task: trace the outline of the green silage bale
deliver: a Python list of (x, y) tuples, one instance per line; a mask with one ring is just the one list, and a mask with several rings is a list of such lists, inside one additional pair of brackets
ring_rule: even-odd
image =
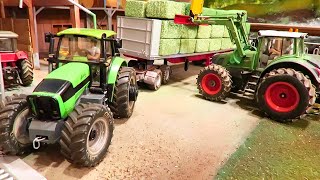
[(202, 15), (205, 16), (212, 16), (210, 17), (215, 16), (217, 15), (217, 10), (216, 9), (208, 8), (203, 8)]
[(185, 15), (185, 4), (183, 3), (173, 1), (159, 0), (154, 0), (147, 2), (146, 12), (146, 16), (150, 18), (172, 19), (174, 19), (174, 18), (176, 14)]
[(196, 44), (197, 40), (195, 39), (181, 39), (180, 52), (181, 54), (188, 53), (193, 53), (195, 52)]
[(225, 26), (223, 25), (212, 25), (211, 28), (211, 38), (222, 38), (224, 36)]
[(214, 39), (210, 39), (209, 51), (216, 51), (221, 49), (222, 39), (220, 38), (216, 38)]
[(177, 39), (181, 38), (181, 31), (182, 25), (178, 24), (175, 24), (174, 21), (170, 20), (162, 20), (161, 31), (161, 39)]
[(227, 27), (224, 28), (223, 36), (221, 37), (228, 38), (230, 37), (230, 35)]
[(211, 25), (200, 25), (198, 28), (197, 38), (200, 39), (209, 39), (211, 35)]
[(135, 17), (142, 18), (146, 17), (146, 12), (147, 2), (143, 1), (131, 0), (127, 0), (125, 10), (125, 16), (131, 17)]
[(210, 43), (210, 39), (196, 39), (196, 45), (195, 52), (208, 52), (209, 50)]
[(192, 26), (182, 25), (181, 28), (181, 38), (184, 39), (195, 39), (197, 36), (198, 30), (198, 26)]
[(181, 43), (180, 39), (160, 39), (159, 55), (162, 56), (177, 54), (179, 53), (180, 49), (180, 43)]
[(222, 38), (221, 41), (222, 39), (221, 45), (221, 49), (226, 49), (235, 48), (235, 44), (233, 42), (232, 43), (230, 38)]

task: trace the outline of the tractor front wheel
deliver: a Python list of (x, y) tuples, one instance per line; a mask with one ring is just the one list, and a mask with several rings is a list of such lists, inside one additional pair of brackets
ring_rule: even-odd
[(282, 122), (292, 121), (292, 120), (300, 117), (306, 113), (312, 106), (315, 102), (316, 98), (316, 93), (315, 88), (307, 77), (300, 72), (290, 69), (281, 68), (272, 71), (266, 75), (260, 84), (258, 88), (257, 95), (257, 101), (262, 110), (273, 119)]
[(60, 142), (61, 147), (61, 151), (68, 161), (74, 164), (81, 165), (79, 166), (93, 167), (100, 163), (105, 156), (110, 145), (113, 134), (113, 121), (112, 112), (105, 106), (98, 104), (80, 104), (70, 115), (64, 126)]
[(227, 95), (230, 92), (232, 83), (230, 74), (229, 73), (225, 68), (219, 65), (213, 64), (206, 67), (202, 70), (200, 72), (197, 79), (197, 86), (200, 94), (201, 94), (205, 97), (203, 98), (213, 101), (220, 101), (224, 99)]
[(110, 104), (110, 109), (111, 109), (113, 113), (115, 118), (127, 118), (131, 117), (138, 94), (138, 87), (136, 79), (136, 74), (134, 69), (130, 67), (122, 67), (119, 73), (117, 82), (116, 83), (114, 89), (112, 102)]
[(2, 146), (2, 150), (5, 154), (18, 155), (23, 154), (27, 149), (31, 147), (31, 141), (29, 140), (28, 127), (29, 122), (28, 117), (30, 116), (29, 111), (28, 104), (26, 100), (26, 95), (14, 95), (6, 98), (5, 102), (2, 102), (3, 106), (0, 112), (0, 146)]
[(28, 86), (32, 84), (33, 80), (33, 69), (30, 61), (26, 59), (24, 60), (22, 60), (20, 64), (20, 76), (22, 83), (23, 86)]

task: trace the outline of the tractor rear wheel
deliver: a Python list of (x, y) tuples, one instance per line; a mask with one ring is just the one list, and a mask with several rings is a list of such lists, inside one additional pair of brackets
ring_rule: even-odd
[(259, 86), (256, 94), (258, 103), (262, 110), (273, 119), (282, 122), (287, 122), (300, 117), (306, 113), (312, 107), (315, 102), (316, 98), (316, 91), (310, 80), (304, 75), (302, 73), (289, 68), (287, 69), (281, 68), (272, 71), (265, 76)]
[(118, 78), (115, 85), (114, 89), (112, 102), (110, 104), (110, 108), (114, 114), (114, 118), (128, 118), (132, 115), (136, 100), (137, 100), (138, 92), (138, 87), (136, 79), (136, 74), (134, 69), (130, 67), (122, 67), (120, 71), (119, 70)]
[(22, 60), (20, 64), (20, 76), (22, 83), (23, 86), (28, 86), (32, 84), (33, 80), (33, 69), (30, 61), (26, 59), (24, 60)]
[(197, 79), (197, 86), (200, 94), (201, 94), (205, 97), (203, 98), (213, 101), (220, 101), (226, 98), (227, 94), (230, 92), (232, 83), (230, 74), (229, 73), (225, 68), (219, 65), (213, 64), (206, 67), (202, 70), (200, 72)]
[(0, 139), (0, 146), (2, 146), (2, 150), (5, 154), (18, 155), (25, 153), (31, 146), (31, 141), (29, 140), (28, 127), (29, 121), (28, 123), (29, 111), (28, 104), (26, 100), (26, 95), (15, 95), (7, 97), (3, 103), (3, 107), (0, 111), (0, 132), (1, 130)]
[(81, 165), (79, 166), (93, 167), (100, 163), (104, 158), (110, 145), (113, 134), (113, 120), (112, 113), (108, 107), (98, 104), (80, 104), (69, 117), (65, 124), (60, 142), (61, 147), (61, 151), (68, 161), (74, 164)]

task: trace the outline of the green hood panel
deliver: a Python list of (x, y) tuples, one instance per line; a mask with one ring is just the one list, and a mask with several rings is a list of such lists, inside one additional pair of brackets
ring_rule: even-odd
[(68, 81), (73, 85), (71, 86), (75, 87), (85, 80), (90, 74), (89, 66), (88, 65), (84, 63), (72, 62), (73, 63), (68, 63), (64, 65), (53, 71), (49, 74), (47, 76), (45, 79), (59, 79)]

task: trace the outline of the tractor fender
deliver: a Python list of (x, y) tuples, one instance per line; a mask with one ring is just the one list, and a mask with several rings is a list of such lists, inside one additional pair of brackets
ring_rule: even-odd
[(107, 95), (111, 102), (112, 102), (113, 98), (113, 96), (115, 84), (118, 78), (118, 74), (121, 67), (127, 67), (127, 62), (122, 58), (118, 57), (114, 57), (112, 60), (111, 66), (108, 73), (108, 80), (107, 78), (108, 90)]
[(115, 84), (115, 83), (117, 80), (117, 78), (120, 67), (125, 66), (125, 67), (127, 66), (127, 62), (122, 58), (118, 57), (114, 57), (112, 60), (111, 66), (109, 71), (108, 74), (108, 78), (107, 83), (110, 84)]
[(26, 53), (23, 51), (20, 51), (16, 52), (17, 59), (21, 60), (22, 59), (28, 59), (28, 57), (27, 53)]
[(297, 71), (299, 71), (303, 73), (309, 77), (313, 85), (315, 85), (317, 89), (319, 89), (320, 79), (320, 72), (317, 70), (318, 68), (309, 62), (305, 60), (300, 60), (296, 59), (294, 60), (286, 60), (276, 61), (268, 66), (262, 73), (259, 81), (263, 78), (265, 74), (273, 70), (273, 69), (284, 68), (291, 68)]

